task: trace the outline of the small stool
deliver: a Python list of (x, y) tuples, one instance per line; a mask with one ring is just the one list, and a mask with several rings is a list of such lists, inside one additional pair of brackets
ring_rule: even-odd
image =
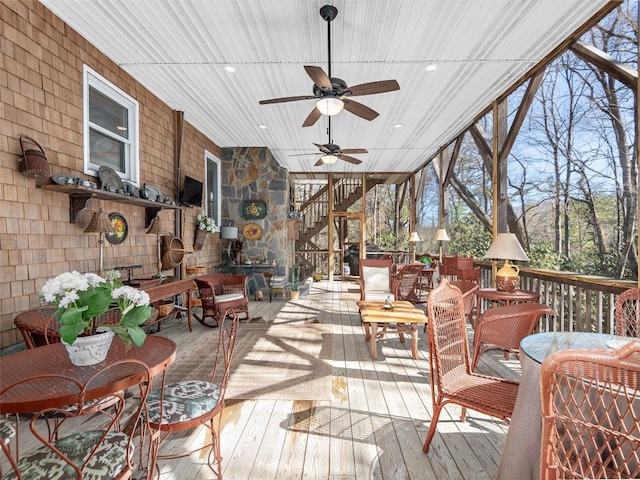
[(285, 276), (276, 276), (270, 272), (263, 272), (263, 276), (269, 291), (269, 297), (270, 303), (273, 297), (274, 299), (279, 292), (282, 296), (285, 300), (288, 288), (288, 284)]

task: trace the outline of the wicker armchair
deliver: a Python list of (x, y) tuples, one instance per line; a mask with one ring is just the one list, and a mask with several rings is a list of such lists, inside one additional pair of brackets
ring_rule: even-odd
[(476, 322), (473, 315), (475, 311), (476, 301), (476, 292), (479, 288), (478, 283), (465, 280), (459, 280), (450, 282), (451, 285), (459, 288), (463, 296), (465, 315), (475, 330)]
[(424, 300), (420, 299), (422, 271), (424, 265), (419, 263), (405, 264), (400, 268), (398, 272), (392, 280), (395, 287), (396, 300), (408, 301), (412, 303), (424, 303)]
[(393, 301), (396, 297), (394, 278), (392, 272), (393, 260), (389, 258), (379, 259), (360, 259), (359, 264), (359, 275), (358, 282), (360, 286), (361, 296), (361, 300), (376, 301), (384, 301), (388, 298)]
[(636, 337), (640, 337), (640, 288), (632, 288), (621, 293), (617, 298), (615, 308), (615, 333), (619, 335)]
[[(225, 317), (227, 311), (231, 309), (238, 314), (243, 312), (248, 320), (249, 316), (247, 285), (247, 277), (243, 275), (225, 274), (216, 274), (200, 276), (194, 279), (198, 288), (202, 305), (202, 315), (192, 314), (202, 325), (209, 327), (217, 327)], [(211, 324), (206, 321), (207, 318), (212, 318), (215, 324)]]
[(431, 292), (427, 300), (429, 354), (433, 413), (429, 430), (423, 448), (423, 452), (428, 452), (430, 444), (434, 435), (441, 410), (447, 403), (454, 403), (463, 407), (461, 421), (465, 420), (467, 408), (506, 420), (511, 418), (519, 386), (517, 382), (471, 373), (463, 299), (459, 289), (451, 286), (446, 279), (442, 279), (440, 285)]
[(542, 434), (541, 479), (588, 478), (640, 478), (640, 361), (640, 341), (634, 341), (613, 351), (599, 350), (565, 350), (549, 356), (541, 366)]
[(476, 368), (480, 356), (489, 350), (496, 349), (504, 350), (507, 357), (509, 353), (518, 353), (521, 341), (524, 337), (533, 333), (541, 316), (546, 315), (556, 315), (555, 311), (546, 304), (536, 303), (521, 303), (492, 308), (484, 312), (480, 317), (475, 328), (472, 370)]

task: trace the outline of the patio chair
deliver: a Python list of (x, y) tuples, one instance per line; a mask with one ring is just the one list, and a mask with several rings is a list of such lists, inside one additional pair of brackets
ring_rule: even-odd
[[(159, 433), (156, 452), (152, 455), (154, 463), (158, 459), (183, 457), (210, 447), (207, 457), (208, 466), (218, 478), (222, 478), (222, 459), (220, 447), (220, 434), (222, 426), (222, 414), (232, 358), (235, 345), (239, 321), (237, 314), (230, 310), (222, 316), (216, 352), (211, 376), (205, 380), (186, 380), (166, 386), (149, 394), (147, 401), (150, 428)], [(161, 446), (173, 432), (193, 429), (203, 424), (210, 432), (210, 439), (188, 451), (173, 452), (164, 454), (158, 453)]]
[(413, 263), (401, 266), (393, 281), (395, 285), (396, 300), (401, 300), (408, 301), (412, 303), (424, 303), (424, 300), (420, 299), (422, 272), (424, 265), (420, 263)]
[[(31, 388), (34, 392), (41, 391), (57, 392), (61, 389), (68, 389), (69, 404), (61, 407), (48, 407), (46, 398), (41, 399), (42, 409), (33, 413), (28, 420), (32, 440), (26, 445), (20, 445), (20, 437), (16, 435), (15, 449), (4, 443), (13, 430), (18, 432), (18, 425), (3, 420), (0, 424), (0, 430), (3, 441), (2, 450), (5, 454), (13, 471), (5, 472), (4, 479), (25, 478), (34, 480), (55, 478), (74, 479), (90, 478), (95, 480), (128, 479), (136, 467), (134, 463), (134, 437), (138, 434), (142, 418), (141, 407), (146, 399), (151, 378), (149, 368), (140, 360), (123, 360), (98, 370), (84, 385), (74, 378), (63, 374), (38, 375), (6, 387), (0, 394), (0, 403), (6, 398), (10, 399), (15, 389)], [(123, 372), (137, 379), (139, 391), (137, 395), (125, 395), (124, 391), (106, 394), (98, 399), (88, 398), (93, 384), (103, 376), (110, 378)], [(128, 418), (126, 430), (120, 425), (125, 411), (133, 414)], [(128, 402), (134, 402), (136, 407), (128, 408)]]
[(566, 350), (552, 354), (542, 363), (541, 372), (542, 428), (541, 479), (572, 478), (640, 478), (640, 350), (640, 341), (634, 341), (612, 351), (600, 350)]
[(619, 335), (635, 337), (640, 337), (640, 288), (631, 288), (621, 293), (617, 298), (615, 306), (615, 333)]
[(474, 317), (476, 302), (476, 291), (480, 288), (477, 282), (463, 280), (451, 281), (449, 285), (459, 288), (462, 294), (464, 303), (464, 312), (466, 317), (473, 328), (475, 329), (476, 325), (476, 320)]
[[(195, 313), (192, 315), (203, 325), (209, 327), (217, 327), (224, 318), (225, 313), (231, 309), (236, 313), (245, 313), (248, 320), (249, 316), (249, 303), (247, 291), (247, 277), (243, 275), (227, 274), (200, 275), (194, 279), (199, 291), (202, 304), (202, 316)], [(210, 324), (205, 320), (210, 317), (216, 324)]]
[(472, 371), (476, 369), (480, 356), (490, 350), (497, 349), (504, 350), (506, 359), (512, 353), (519, 353), (520, 342), (525, 337), (533, 333), (541, 316), (546, 315), (556, 315), (555, 311), (546, 304), (536, 303), (517, 303), (506, 306), (494, 307), (484, 312), (480, 317), (476, 325), (473, 346), (473, 356)]
[(467, 408), (502, 419), (506, 421), (511, 417), (518, 390), (518, 383), (503, 379), (473, 373), (470, 368), (469, 354), (463, 298), (459, 289), (451, 286), (445, 278), (429, 295), (427, 301), (429, 356), (433, 414), (429, 430), (423, 448), (427, 453), (434, 435), (441, 410), (446, 404), (453, 403), (462, 406), (461, 421), (465, 421)]
[(359, 264), (359, 275), (358, 282), (360, 286), (361, 294), (361, 300), (376, 301), (384, 302), (388, 297), (392, 301), (396, 299), (395, 282), (392, 272), (393, 260), (386, 258), (382, 259), (360, 259)]

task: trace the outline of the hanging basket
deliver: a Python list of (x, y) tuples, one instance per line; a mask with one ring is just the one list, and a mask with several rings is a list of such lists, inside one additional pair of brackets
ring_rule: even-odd
[(192, 262), (195, 258), (193, 257), (189, 257), (191, 258), (187, 261), (185, 270), (187, 275), (204, 275), (206, 272), (206, 266), (204, 265), (193, 265)]
[[(21, 136), (20, 141), (22, 155), (19, 159), (18, 169), (24, 176), (32, 178), (45, 177), (49, 177), (49, 164), (48, 166), (46, 155), (42, 147), (34, 140), (29, 137)], [(29, 143), (38, 147), (37, 149), (28, 148), (24, 145)]]
[(185, 252), (183, 241), (179, 238), (174, 236), (162, 236), (163, 243), (162, 246), (162, 260), (161, 264), (162, 270), (166, 270), (174, 268), (178, 265), (181, 264), (184, 258)]
[(196, 231), (194, 241), (193, 249), (196, 250), (201, 250), (206, 240), (208, 233), (207, 231), (196, 228)]

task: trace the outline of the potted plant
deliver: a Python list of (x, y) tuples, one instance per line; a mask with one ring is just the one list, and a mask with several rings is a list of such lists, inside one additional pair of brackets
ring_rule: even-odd
[(291, 266), (291, 276), (290, 285), (291, 299), (296, 301), (299, 297), (299, 283), (300, 267), (295, 265)]
[[(90, 358), (75, 359), (71, 356), (75, 350), (87, 350), (77, 344), (98, 340), (90, 337), (103, 337), (107, 345), (103, 348), (105, 357), (114, 335), (118, 335), (124, 343), (142, 346), (147, 335), (141, 326), (151, 315), (151, 308), (149, 304), (149, 296), (146, 292), (121, 284), (119, 271), (108, 271), (103, 277), (93, 273), (81, 273), (74, 271), (63, 273), (45, 283), (40, 293), (42, 300), (57, 307), (54, 316), (60, 325), (59, 330), (62, 341), (66, 345), (73, 363), (77, 365), (90, 365), (103, 360), (100, 355), (84, 354)], [(97, 325), (96, 319), (111, 309), (119, 309), (121, 318), (115, 323)]]
[(194, 249), (200, 250), (204, 244), (208, 233), (216, 233), (219, 229), (214, 219), (208, 216), (205, 210), (202, 210), (196, 217), (196, 224), (197, 228), (194, 240)]

